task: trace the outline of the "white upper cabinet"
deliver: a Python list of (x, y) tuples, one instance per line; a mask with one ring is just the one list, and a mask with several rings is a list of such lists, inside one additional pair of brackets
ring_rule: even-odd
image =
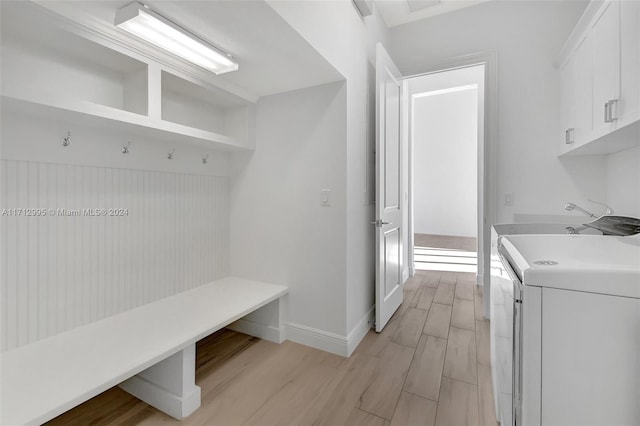
[(591, 61), (592, 55), (592, 40), (591, 36), (585, 36), (578, 43), (561, 70), (562, 83), (561, 106), (562, 123), (564, 132), (564, 144), (568, 147), (583, 145), (588, 139), (591, 133), (593, 124), (591, 107), (593, 94)]
[(620, 5), (621, 9), (621, 87), (620, 120), (640, 118), (640, 1), (622, 1)]
[(559, 60), (561, 76), (561, 114), (562, 130), (560, 155), (575, 154), (580, 155), (613, 153), (640, 144), (640, 1), (611, 0), (603, 2), (591, 2), (562, 50)]
[(573, 79), (575, 63), (575, 59), (572, 55), (561, 68), (561, 122), (565, 137), (564, 141), (567, 145), (575, 143), (576, 111), (576, 102), (574, 102), (575, 97)]
[(573, 56), (574, 65), (570, 83), (574, 86), (573, 93), (573, 98), (571, 102), (575, 105), (575, 144), (580, 145), (586, 143), (589, 139), (593, 126), (594, 118), (591, 106), (593, 102), (593, 71), (591, 65), (593, 54), (593, 38), (591, 34), (587, 34), (578, 45)]
[(593, 40), (593, 100), (592, 104), (593, 114), (593, 129), (595, 137), (609, 132), (615, 128), (620, 102), (620, 4), (617, 0), (605, 4), (599, 15), (597, 15), (591, 29), (591, 36)]

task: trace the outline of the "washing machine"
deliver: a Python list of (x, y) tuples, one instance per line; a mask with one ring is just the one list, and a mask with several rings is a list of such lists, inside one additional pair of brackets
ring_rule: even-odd
[(640, 236), (582, 235), (509, 235), (499, 237), (497, 247), (499, 264), (492, 264), (492, 312), (491, 321), (492, 369), (499, 421), (504, 425), (640, 425)]

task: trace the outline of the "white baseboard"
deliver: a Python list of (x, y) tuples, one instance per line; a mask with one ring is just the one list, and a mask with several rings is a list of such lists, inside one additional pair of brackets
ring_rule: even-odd
[(163, 412), (179, 420), (186, 418), (200, 407), (201, 401), (201, 390), (199, 386), (193, 386), (188, 394), (180, 396), (175, 395), (158, 385), (138, 376), (134, 376), (119, 384), (119, 387), (132, 395)]
[(333, 333), (299, 324), (289, 322), (287, 325), (287, 340), (288, 340), (328, 352), (347, 357), (348, 355), (348, 343), (346, 337)]
[(244, 319), (240, 319), (227, 326), (229, 329), (276, 343), (282, 343), (285, 339), (285, 334), (283, 329), (273, 326)]
[(357, 347), (368, 332), (371, 328), (374, 322), (375, 306), (374, 304), (369, 310), (361, 319), (355, 327), (350, 332), (347, 337), (347, 351), (349, 357)]
[(288, 340), (345, 357), (349, 357), (368, 332), (371, 327), (374, 311), (373, 306), (361, 319), (346, 337), (333, 333), (299, 324), (289, 322), (287, 325), (287, 340)]
[(409, 269), (407, 268), (408, 269), (403, 269), (402, 278), (402, 282), (403, 284), (408, 280), (411, 275)]

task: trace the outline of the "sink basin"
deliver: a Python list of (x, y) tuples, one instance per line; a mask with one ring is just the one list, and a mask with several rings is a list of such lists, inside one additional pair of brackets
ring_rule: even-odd
[[(500, 264), (500, 260), (498, 256), (498, 238), (507, 235), (525, 235), (530, 234), (549, 235), (570, 234), (569, 228), (580, 229), (579, 234), (602, 235), (600, 232), (592, 228), (585, 227), (578, 223), (558, 223), (532, 222), (529, 223), (496, 224), (492, 226), (491, 233), (491, 265), (490, 270), (491, 275), (490, 280), (486, 280), (484, 284), (484, 294), (490, 296), (484, 298), (484, 305), (483, 309), (485, 318), (490, 318), (491, 313), (490, 298), (492, 281), (500, 278), (494, 277), (494, 273), (501, 268), (494, 267)], [(585, 222), (589, 219), (585, 217)]]
[(624, 237), (595, 235), (510, 235), (500, 239), (500, 244), (504, 247), (514, 270), (521, 278), (525, 285), (530, 285), (627, 297), (640, 298), (640, 237), (628, 236)]

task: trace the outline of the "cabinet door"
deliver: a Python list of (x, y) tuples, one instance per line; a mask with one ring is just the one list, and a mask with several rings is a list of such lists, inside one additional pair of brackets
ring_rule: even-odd
[[(592, 27), (593, 49), (593, 128), (596, 138), (614, 129), (614, 124), (610, 120), (618, 114), (620, 95), (620, 1), (610, 1), (603, 6), (601, 13), (595, 20)], [(605, 117), (608, 113), (610, 117)]]
[(574, 83), (575, 65), (575, 57), (571, 54), (561, 71), (561, 126), (562, 130), (561, 143), (561, 151), (565, 151), (571, 147), (575, 142), (575, 112), (576, 104), (574, 100), (576, 95)]
[(621, 13), (621, 83), (620, 124), (626, 124), (640, 119), (640, 1), (623, 1), (620, 3)]
[(581, 426), (590, 425), (637, 425), (639, 420), (638, 402), (640, 398), (640, 388), (637, 384), (640, 377), (640, 299), (544, 288), (542, 298), (542, 424), (549, 425)]
[(593, 76), (592, 72), (593, 68), (592, 62), (593, 42), (592, 34), (588, 33), (585, 37), (578, 45), (574, 52), (573, 77), (572, 83), (573, 101), (575, 135), (575, 141), (573, 146), (578, 146), (590, 140), (593, 126), (593, 111), (592, 107), (593, 97)]

